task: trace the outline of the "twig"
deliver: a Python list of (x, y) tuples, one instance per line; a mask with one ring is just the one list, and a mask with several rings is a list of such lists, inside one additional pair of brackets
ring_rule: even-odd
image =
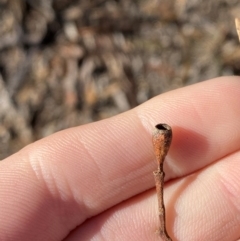
[(239, 18), (235, 18), (235, 22), (237, 34), (238, 34), (239, 40), (240, 42), (240, 19)]
[(158, 124), (157, 126), (156, 124), (153, 134), (153, 144), (158, 166), (158, 168), (154, 173), (155, 180), (157, 193), (158, 203), (158, 213), (160, 221), (160, 225), (159, 232), (161, 238), (165, 241), (172, 241), (172, 240), (169, 236), (166, 229), (165, 212), (165, 207), (164, 205), (163, 194), (164, 176), (165, 174), (163, 170), (163, 164), (165, 157), (166, 156), (170, 146), (172, 138), (172, 132), (171, 127), (166, 124)]

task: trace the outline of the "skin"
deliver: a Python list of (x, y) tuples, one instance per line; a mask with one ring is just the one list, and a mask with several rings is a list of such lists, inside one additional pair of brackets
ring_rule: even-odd
[(46, 240), (50, 241), (101, 240), (160, 240), (156, 233), (159, 223), (157, 212), (157, 200), (152, 172), (156, 169), (151, 133), (154, 126), (158, 123), (167, 123), (173, 127), (173, 141), (164, 165), (166, 182), (164, 192), (168, 231), (173, 240), (186, 241), (200, 240), (219, 241), (235, 241), (240, 239), (240, 84), (240, 77), (223, 77), (207, 81), (160, 95), (129, 111), (114, 117), (94, 123), (62, 131), (29, 145), (17, 153), (0, 162), (0, 215), (1, 219), (0, 232), (0, 241)]

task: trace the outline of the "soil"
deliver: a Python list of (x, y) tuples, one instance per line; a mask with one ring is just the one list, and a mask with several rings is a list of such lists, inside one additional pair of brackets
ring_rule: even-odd
[(219, 76), (228, 75), (238, 75), (240, 71), (240, 48), (234, 22), (235, 17), (240, 17), (240, 2), (236, 0), (205, 0), (201, 1), (193, 0), (91, 0), (87, 1), (81, 0), (0, 0), (0, 159), (5, 158), (30, 143), (60, 130), (107, 118), (132, 108), (163, 92)]

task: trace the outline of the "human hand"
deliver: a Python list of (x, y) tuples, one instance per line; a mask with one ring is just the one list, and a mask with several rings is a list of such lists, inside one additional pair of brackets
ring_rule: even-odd
[(168, 232), (173, 240), (194, 241), (202, 240), (217, 241), (236, 241), (240, 236), (240, 123), (240, 82), (238, 77), (222, 77), (163, 94), (126, 113), (95, 123), (65, 130), (33, 143), (0, 163), (0, 240), (8, 241), (13, 240), (23, 241), (28, 240), (40, 241), (113, 240), (161, 240), (156, 233), (159, 225), (157, 210), (157, 200), (152, 172), (156, 169), (151, 137), (152, 130), (157, 123), (167, 123), (173, 127), (173, 141), (165, 163), (166, 183), (164, 191)]

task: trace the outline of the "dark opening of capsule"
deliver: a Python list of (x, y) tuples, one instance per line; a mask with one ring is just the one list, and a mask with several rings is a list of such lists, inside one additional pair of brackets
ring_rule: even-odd
[(159, 130), (171, 130), (171, 127), (169, 125), (165, 124), (157, 124), (155, 127)]

